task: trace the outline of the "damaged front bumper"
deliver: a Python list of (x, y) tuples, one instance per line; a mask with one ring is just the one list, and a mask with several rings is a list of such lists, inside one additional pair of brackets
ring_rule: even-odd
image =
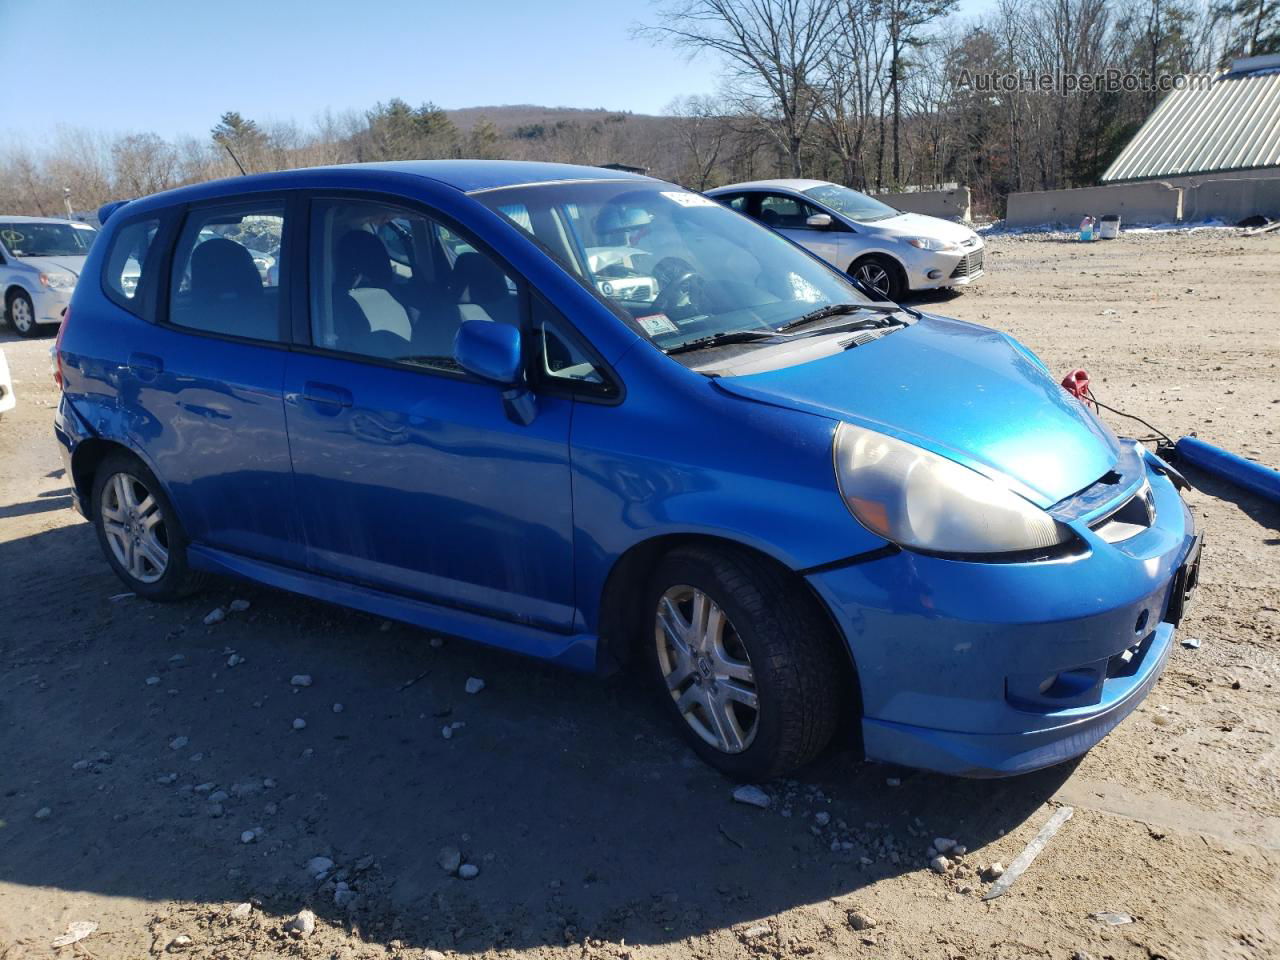
[(861, 684), (864, 746), (869, 759), (967, 776), (1007, 776), (1054, 765), (1084, 753), (1137, 707), (1157, 680), (1169, 656), (1186, 595), (1195, 586), (1199, 545), (1192, 518), (1170, 479), (1147, 454), (1137, 456), (1131, 492), (1116, 499), (1148, 498), (1153, 522), (1125, 530), (1099, 500), (1082, 497), (1074, 527), (1085, 547), (1071, 556), (1028, 563), (979, 563), (925, 556), (907, 551), (809, 576), (811, 584), (832, 611), (852, 651)]

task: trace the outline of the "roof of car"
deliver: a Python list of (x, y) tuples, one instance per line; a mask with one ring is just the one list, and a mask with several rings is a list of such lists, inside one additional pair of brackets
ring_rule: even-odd
[(789, 179), (770, 179), (736, 183), (723, 186), (707, 191), (708, 195), (735, 190), (779, 188), (802, 191), (818, 186), (829, 186), (832, 182), (812, 179), (793, 178)]
[(38, 217), (18, 215), (8, 215), (0, 214), (0, 219), (7, 223), (9, 222), (26, 223), (69, 223), (78, 224), (84, 226), (92, 227), (94, 225), (75, 220), (69, 220), (65, 218), (47, 217)]

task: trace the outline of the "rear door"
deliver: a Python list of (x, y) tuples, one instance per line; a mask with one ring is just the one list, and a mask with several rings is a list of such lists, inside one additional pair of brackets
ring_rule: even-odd
[(315, 571), (438, 603), (559, 630), (570, 629), (574, 616), (569, 438), (572, 398), (555, 394), (540, 396), (534, 421), (520, 425), (508, 417), (499, 388), (466, 375), (454, 360), (453, 341), (462, 320), (527, 325), (528, 292), (511, 271), (458, 229), (421, 208), (408, 209), (373, 198), (316, 196), (310, 207), (308, 321), (297, 333), (312, 344), (290, 355), (286, 377), (286, 410), (301, 525), (307, 546), (307, 562)]
[[(156, 292), (156, 321), (128, 345), (118, 393), (135, 436), (167, 488), (191, 539), (221, 550), (300, 567), (303, 549), (296, 533), (282, 391), (290, 316), (288, 294), (291, 275), (277, 263), (289, 246), (292, 217), (287, 196), (259, 196), (192, 206), (161, 234), (171, 253), (159, 266), (162, 276)], [(109, 259), (108, 288), (123, 306), (134, 297), (141, 258), (152, 264), (142, 244)]]

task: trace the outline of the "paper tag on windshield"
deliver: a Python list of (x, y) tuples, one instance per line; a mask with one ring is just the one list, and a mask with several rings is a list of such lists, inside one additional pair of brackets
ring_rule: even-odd
[(677, 332), (678, 329), (665, 314), (660, 313), (637, 318), (637, 321), (649, 335), (654, 336), (661, 334)]
[(700, 194), (684, 191), (664, 191), (662, 195), (682, 206), (687, 207), (709, 206), (713, 207), (717, 205), (716, 202)]

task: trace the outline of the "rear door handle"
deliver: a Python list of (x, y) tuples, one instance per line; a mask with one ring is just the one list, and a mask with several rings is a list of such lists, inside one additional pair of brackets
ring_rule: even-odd
[(134, 352), (130, 354), (128, 364), (129, 369), (140, 381), (154, 381), (163, 369), (163, 362), (160, 357), (150, 354)]
[(352, 406), (353, 402), (352, 394), (344, 388), (329, 384), (307, 381), (299, 398), (314, 404), (330, 407), (348, 408)]

